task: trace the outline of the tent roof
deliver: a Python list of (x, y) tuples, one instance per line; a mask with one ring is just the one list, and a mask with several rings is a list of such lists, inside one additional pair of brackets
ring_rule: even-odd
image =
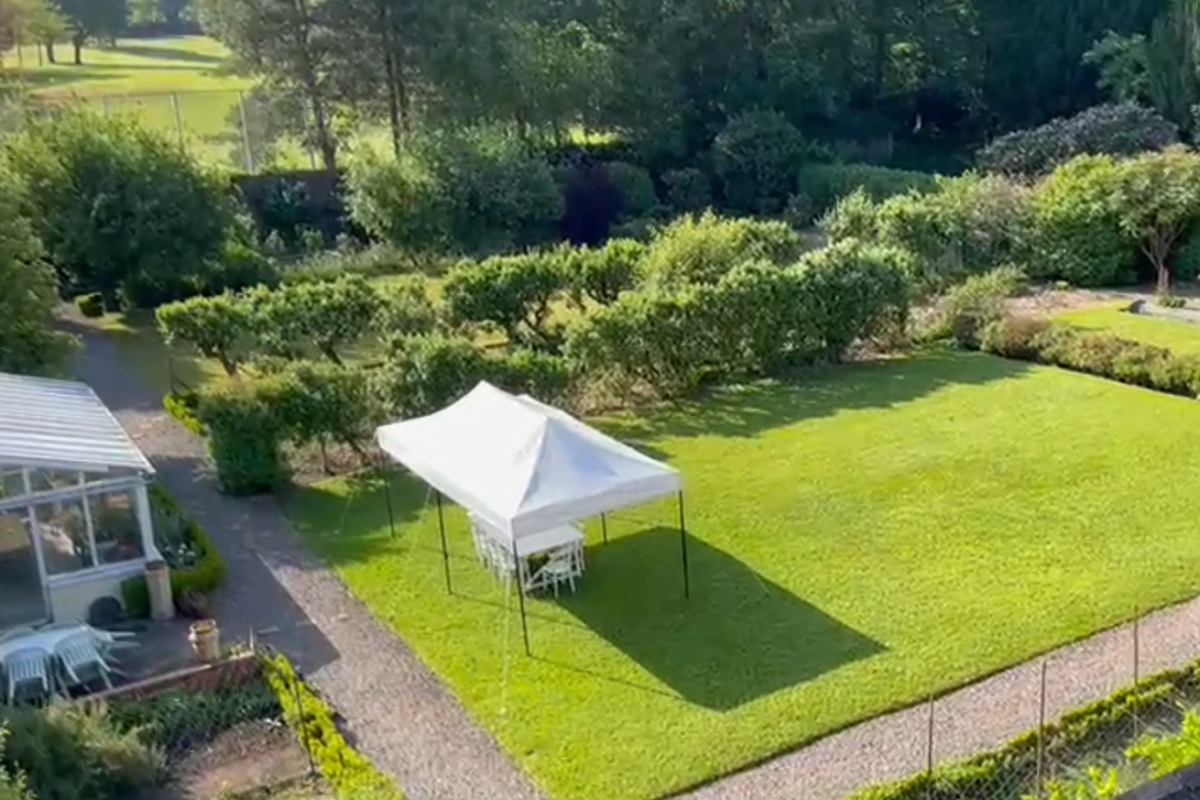
[(375, 437), (383, 450), (441, 492), (514, 539), (535, 534), (553, 527), (675, 493), (683, 486), (678, 471), (648, 457), (562, 412), (526, 396), (515, 397), (483, 381), (459, 401), (431, 415), (379, 427)]
[(12, 467), (34, 467), (102, 472), (112, 469), (129, 469), (148, 474), (154, 473), (153, 467), (91, 388), (83, 383), (0, 373), (0, 464)]

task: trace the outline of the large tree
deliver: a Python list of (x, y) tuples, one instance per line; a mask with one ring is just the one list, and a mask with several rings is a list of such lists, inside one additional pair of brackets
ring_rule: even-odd
[(129, 13), (127, 0), (55, 0), (61, 12), (66, 18), (74, 51), (74, 63), (78, 65), (82, 64), (82, 49), (87, 42), (98, 39), (112, 41), (127, 28)]
[(320, 153), (325, 167), (332, 170), (337, 168), (337, 143), (332, 126), (333, 96), (333, 56), (340, 31), (330, 26), (331, 13), (338, 0), (201, 0), (199, 18), (206, 31), (222, 42), (232, 51), (236, 67), (246, 73), (260, 76), (267, 84), (298, 93), (302, 96), (311, 114), (312, 142)]

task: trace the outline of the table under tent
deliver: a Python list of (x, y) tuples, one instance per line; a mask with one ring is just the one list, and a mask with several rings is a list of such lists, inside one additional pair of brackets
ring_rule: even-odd
[[(681, 473), (596, 430), (564, 412), (525, 395), (515, 396), (483, 381), (468, 394), (440, 412), (379, 427), (375, 436), (382, 451), (435, 489), (446, 587), (453, 592), (442, 502), (443, 495), (463, 507), (469, 515), (482, 561), (516, 578), (526, 654), (531, 653), (524, 597), (533, 575), (523, 564), (529, 554), (551, 550), (565, 553), (562, 569), (582, 568), (582, 534), (575, 524), (598, 515), (607, 543), (607, 513), (670, 496), (677, 496), (684, 596), (689, 594), (686, 527)], [(388, 494), (389, 520), (394, 530)]]

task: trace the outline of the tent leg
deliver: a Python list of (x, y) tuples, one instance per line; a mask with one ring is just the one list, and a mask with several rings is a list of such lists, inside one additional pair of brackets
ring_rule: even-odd
[(687, 537), (685, 519), (685, 510), (683, 493), (681, 490), (678, 495), (679, 528), (680, 534), (684, 588), (685, 599), (690, 597), (690, 588), (688, 564)]
[(525, 605), (525, 592), (520, 567), (520, 563), (514, 538), (511, 551), (513, 562), (514, 577), (518, 594), (523, 637), (524, 641), (525, 652), (527, 656), (532, 656), (528, 629)]
[(390, 476), (384, 468), (381, 472), (383, 476), (385, 485), (385, 497), (391, 538), (395, 539), (395, 529), (393, 505), (390, 490)]
[(436, 499), (439, 529), (443, 557), (445, 581), (448, 593), (453, 593), (451, 582), (447, 544), (444, 521), (442, 497), (441, 492), (436, 492)]
[(606, 518), (606, 514), (601, 514), (600, 517), (602, 528), (603, 543), (606, 544), (608, 543), (608, 535)]

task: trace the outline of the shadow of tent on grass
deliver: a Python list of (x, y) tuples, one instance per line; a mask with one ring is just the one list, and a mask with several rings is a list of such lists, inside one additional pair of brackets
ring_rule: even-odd
[[(679, 535), (675, 529), (656, 528), (588, 549), (588, 571), (578, 592), (558, 598), (558, 605), (675, 691), (685, 701), (714, 710), (728, 710), (885, 651), (886, 647), (763, 577), (729, 554), (692, 537), (688, 543), (692, 588), (690, 600), (683, 598)], [(561, 664), (590, 673), (585, 665)]]

